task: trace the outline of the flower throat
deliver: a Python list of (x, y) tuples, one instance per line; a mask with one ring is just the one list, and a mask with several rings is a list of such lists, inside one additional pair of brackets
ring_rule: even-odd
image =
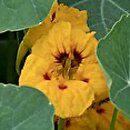
[(73, 76), (77, 70), (79, 66), (82, 61), (82, 58), (81, 53), (77, 52), (79, 51), (73, 50), (74, 51), (70, 54), (66, 53), (67, 52), (61, 53), (56, 57), (57, 63), (63, 64), (62, 65), (62, 67), (61, 72), (64, 78), (67, 79), (72, 79), (75, 77)]

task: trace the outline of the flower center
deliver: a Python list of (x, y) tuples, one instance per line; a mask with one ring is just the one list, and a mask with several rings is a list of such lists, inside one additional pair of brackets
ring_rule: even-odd
[(56, 62), (61, 64), (62, 66), (62, 70), (59, 72), (62, 72), (63, 77), (66, 79), (73, 79), (73, 75), (74, 75), (79, 66), (82, 61), (82, 58), (81, 53), (80, 53), (75, 49), (74, 49), (71, 54), (65, 53), (67, 52), (59, 53), (58, 56), (55, 56), (56, 60)]

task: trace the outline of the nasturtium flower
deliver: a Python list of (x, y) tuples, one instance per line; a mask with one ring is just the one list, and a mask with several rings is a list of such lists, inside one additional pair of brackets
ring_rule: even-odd
[(79, 28), (86, 32), (88, 32), (90, 31), (88, 25), (86, 24), (87, 18), (87, 12), (85, 10), (79, 11), (78, 9), (66, 6), (62, 4), (58, 5), (59, 4), (55, 2), (53, 7), (48, 16), (41, 24), (35, 27), (30, 28), (27, 32), (21, 44), (20, 45), (17, 57), (16, 66), (17, 71), (19, 74), (19, 69), (21, 61), (26, 54), (28, 50), (30, 50), (35, 43), (42, 37), (42, 38), (47, 35), (49, 31), (53, 26), (56, 23), (60, 21), (63, 21), (70, 22), (72, 27), (75, 28)]
[[(77, 117), (65, 119), (64, 128), (64, 130), (110, 130), (110, 125), (114, 109), (113, 105), (109, 102), (105, 102), (95, 107), (90, 107), (86, 112), (85, 110), (84, 114), (79, 117)], [(115, 126), (115, 130), (130, 130), (130, 121), (129, 121), (119, 112), (117, 117)]]
[[(47, 35), (40, 38), (32, 48), (32, 53), (28, 56), (21, 73), (19, 81), (19, 85), (29, 85), (38, 89), (47, 95), (51, 102), (54, 106), (56, 115), (63, 118), (79, 116), (88, 108), (90, 107), (96, 98), (102, 97), (102, 92), (107, 93), (107, 88), (102, 73), (99, 68), (96, 58), (95, 54), (95, 50), (98, 43), (94, 36), (95, 32), (87, 33), (79, 28), (74, 28), (70, 22), (61, 21), (55, 23), (52, 28)], [(97, 83), (101, 81), (103, 83)], [(101, 92), (101, 88), (103, 89)], [(104, 96), (108, 96), (107, 94)], [(98, 91), (99, 86), (99, 93)]]

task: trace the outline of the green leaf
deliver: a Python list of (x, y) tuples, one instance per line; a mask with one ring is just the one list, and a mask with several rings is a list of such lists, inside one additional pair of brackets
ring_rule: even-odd
[(50, 104), (47, 98), (44, 94), (37, 90), (30, 87), (18, 87), (14, 85), (8, 84), (9, 85), (0, 84), (0, 130), (53, 130), (53, 121), (52, 117), (54, 112), (53, 108)]
[(88, 21), (90, 27), (92, 31), (96, 31), (97, 33), (96, 37), (99, 39), (103, 37), (106, 33), (107, 34), (115, 22), (118, 21), (122, 14), (128, 14), (129, 11), (130, 13), (130, 0), (59, 0), (59, 1), (64, 3), (70, 6), (78, 8), (82, 10), (83, 9), (88, 11), (89, 18)]
[(121, 110), (130, 120), (130, 15), (124, 15), (117, 23), (113, 28), (109, 34), (105, 38), (101, 40), (97, 48), (97, 55), (99, 59), (99, 61), (107, 77), (108, 83), (109, 88), (110, 86), (110, 98), (111, 100), (118, 109)]
[(38, 24), (44, 20), (47, 16), (53, 4), (54, 0), (23, 0), (0, 0), (0, 32), (3, 32), (8, 30), (13, 31), (27, 28)]

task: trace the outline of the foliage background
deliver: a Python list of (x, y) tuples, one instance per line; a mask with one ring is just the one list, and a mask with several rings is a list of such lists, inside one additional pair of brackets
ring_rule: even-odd
[[(125, 14), (129, 14), (130, 10), (129, 5), (130, 5), (130, 1), (128, 0), (123, 1), (121, 0), (78, 0), (59, 0), (59, 2), (64, 3), (70, 6), (78, 8), (81, 10), (85, 9), (86, 10), (89, 12), (88, 15), (89, 17), (88, 22), (91, 29), (92, 30), (97, 32), (97, 34), (96, 36), (98, 40), (104, 37), (110, 30), (115, 22), (117, 22), (121, 16), (121, 15)], [(0, 34), (0, 82), (5, 83), (9, 83), (18, 84), (18, 75), (16, 72), (15, 66), (17, 53), (18, 48), (21, 41), (24, 35), (24, 31), (21, 30), (21, 31), (10, 32), (8, 31)], [(48, 0), (51, 1), (53, 0)]]

